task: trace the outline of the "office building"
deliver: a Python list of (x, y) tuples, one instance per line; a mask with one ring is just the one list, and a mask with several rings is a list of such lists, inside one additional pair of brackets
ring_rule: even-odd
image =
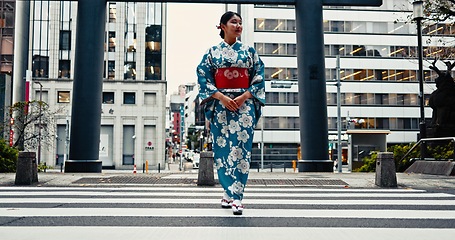
[[(104, 51), (105, 50), (103, 89), (102, 96), (102, 114), (99, 156), (104, 168), (131, 169), (136, 165), (140, 170), (147, 162), (150, 169), (164, 168), (165, 154), (166, 89), (165, 74), (165, 32), (163, 28), (165, 19), (166, 4), (151, 2), (107, 2), (107, 10)], [(52, 166), (58, 166), (68, 158), (69, 131), (74, 70), (74, 65), (77, 13), (77, 1), (31, 1), (31, 30), (30, 69), (32, 77), (31, 90), (31, 98), (36, 100), (40, 99), (49, 104), (51, 109), (58, 112), (55, 116), (55, 141), (43, 143), (41, 160)]]

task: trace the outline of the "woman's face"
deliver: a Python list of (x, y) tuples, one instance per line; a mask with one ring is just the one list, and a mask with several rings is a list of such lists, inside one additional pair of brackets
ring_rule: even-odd
[(226, 24), (222, 24), (222, 26), (221, 26), (225, 34), (225, 38), (226, 38), (230, 39), (239, 37), (242, 33), (243, 30), (242, 21), (240, 17), (236, 15), (234, 15)]

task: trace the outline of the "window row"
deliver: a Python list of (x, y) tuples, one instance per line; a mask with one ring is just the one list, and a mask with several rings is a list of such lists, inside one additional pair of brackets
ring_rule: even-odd
[[(416, 35), (416, 29), (414, 24), (403, 22), (381, 22), (359, 21), (335, 21), (323, 20), (323, 30), (327, 33), (347, 33), (370, 34), (391, 34)], [(275, 19), (255, 18), (255, 31), (266, 31), (289, 32), (296, 32), (296, 21), (292, 19)], [(436, 36), (449, 36), (455, 34), (455, 27), (454, 23), (434, 23), (434, 24), (423, 26), (422, 30), (422, 34)]]
[[(32, 59), (32, 76), (36, 78), (49, 78), (49, 57), (46, 56), (34, 55)], [(58, 78), (70, 78), (71, 74), (71, 60), (59, 60), (58, 65)]]
[[(351, 117), (347, 119), (342, 117), (342, 129), (375, 129), (398, 130), (419, 130), (419, 118), (386, 118), (364, 117), (355, 117), (353, 118)], [(337, 117), (329, 117), (328, 120), (328, 126), (329, 130), (337, 130)]]
[[(340, 101), (342, 105), (370, 105), (393, 106), (419, 106), (419, 101), (418, 94), (406, 94), (390, 93), (386, 94), (372, 93), (341, 93)], [(292, 105), (297, 106), (299, 102), (298, 96), (298, 92), (266, 92), (266, 100), (267, 104), (273, 104)], [(337, 93), (327, 93), (327, 106), (333, 106), (337, 105)], [(429, 95), (425, 95), (425, 105), (428, 107)]]
[[(157, 94), (153, 92), (147, 92), (145, 93), (144, 94), (144, 105), (156, 105), (157, 103)], [(123, 92), (123, 96), (122, 103), (125, 104), (136, 104), (136, 93), (134, 92)], [(113, 92), (103, 92), (102, 99), (102, 103), (105, 104), (115, 104), (115, 93)]]
[[(350, 118), (342, 117), (342, 130), (353, 129), (383, 129), (399, 131), (402, 130), (419, 130), (419, 118), (386, 118), (364, 117), (360, 117)], [(263, 129), (277, 129), (300, 130), (300, 118), (296, 117), (263, 117), (263, 120), (259, 121), (256, 127), (256, 131), (262, 129), (262, 124), (264, 124)], [(337, 117), (328, 117), (328, 129), (332, 131), (337, 130)]]
[[(104, 78), (110, 79), (114, 79), (116, 75), (115, 72), (124, 74), (117, 74), (118, 79), (129, 79), (133, 80), (137, 79), (137, 70), (136, 62), (138, 61), (136, 51), (138, 35), (137, 24), (137, 18), (144, 18), (146, 26), (144, 30), (145, 34), (145, 64), (138, 70), (144, 73), (144, 80), (161, 80), (162, 49), (162, 27), (161, 23), (162, 19), (162, 3), (141, 3), (145, 9), (138, 11), (138, 3), (121, 3), (123, 7), (118, 9), (123, 9), (120, 17), (125, 20), (123, 23), (117, 22), (117, 3), (108, 3), (109, 19), (109, 23), (124, 24), (124, 32), (112, 31), (108, 30), (105, 35), (105, 52), (115, 52), (122, 51), (117, 47), (120, 40), (124, 45), (124, 63), (116, 65), (113, 54), (106, 54), (108, 58), (105, 63)], [(32, 18), (33, 38), (32, 36), (33, 56), (33, 76), (39, 78), (71, 78), (71, 63), (72, 37), (75, 33), (71, 31), (70, 25), (72, 9), (74, 4), (63, 0), (60, 4), (60, 15), (56, 16), (50, 14), (50, 3), (44, 1), (35, 4)], [(55, 36), (50, 36), (52, 33), (49, 27), (51, 21), (60, 21), (58, 40), (59, 47), (58, 58), (59, 60), (58, 73), (49, 75), (49, 69), (55, 66), (49, 66), (49, 59), (54, 53), (50, 51), (49, 42)], [(114, 25), (108, 23), (108, 29), (115, 29)]]
[[(364, 56), (369, 57), (406, 58), (418, 58), (417, 46), (408, 46), (364, 45), (325, 45), (324, 48), (325, 52), (325, 56), (334, 56), (338, 55), (343, 56), (353, 56), (360, 57)], [(255, 43), (255, 48), (260, 55), (289, 56), (297, 56), (297, 45), (292, 43)], [(423, 47), (423, 55), (428, 58), (434, 58), (444, 56), (445, 60), (448, 56), (453, 56), (455, 51), (452, 47), (443, 47), (429, 46), (427, 47)]]
[[(57, 103), (71, 103), (71, 91), (57, 91)], [(153, 92), (145, 92), (144, 95), (144, 105), (157, 105), (157, 94)], [(136, 104), (136, 92), (123, 92), (122, 104)], [(115, 104), (115, 92), (102, 92), (102, 104)], [(48, 91), (42, 91), (42, 93), (38, 89), (35, 93), (35, 96), (38, 100), (41, 96), (44, 102), (48, 102)]]
[[(395, 81), (418, 82), (417, 70), (388, 69), (387, 69), (340, 69), (340, 79), (346, 81)], [(266, 79), (278, 79), (283, 80), (294, 79), (298, 79), (298, 73), (297, 68), (265, 68), (264, 73)], [(434, 82), (438, 75), (436, 72), (429, 70), (424, 70), (424, 80), (427, 82)], [(337, 80), (337, 70), (326, 68), (326, 80)]]

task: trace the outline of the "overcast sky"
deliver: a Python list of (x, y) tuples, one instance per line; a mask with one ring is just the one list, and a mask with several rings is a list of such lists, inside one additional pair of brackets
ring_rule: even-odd
[(205, 51), (210, 47), (217, 44), (222, 40), (219, 35), (219, 31), (216, 27), (222, 14), (224, 13), (224, 4), (196, 4), (168, 3), (167, 26), (166, 66), (167, 90), (168, 95), (178, 91), (178, 85), (197, 81), (195, 69), (200, 62)]

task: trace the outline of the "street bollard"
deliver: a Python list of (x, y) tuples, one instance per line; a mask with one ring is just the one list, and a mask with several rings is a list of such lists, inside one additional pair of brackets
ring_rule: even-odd
[(213, 163), (214, 162), (213, 157), (213, 153), (212, 151), (209, 151), (205, 152), (201, 152), (200, 155), (198, 178), (197, 185), (199, 185), (214, 186), (215, 184), (214, 176)]
[(381, 152), (377, 154), (376, 165), (376, 173), (375, 184), (380, 187), (397, 187), (397, 180), (396, 175), (395, 164), (392, 152)]
[(35, 180), (35, 172), (37, 173), (36, 164), (36, 153), (34, 152), (19, 152), (16, 168), (15, 185), (30, 185), (34, 182), (37, 182), (37, 175)]
[[(146, 173), (148, 173), (149, 167), (148, 159), (147, 161), (146, 159), (145, 165), (145, 169)], [(159, 170), (159, 166), (158, 164), (158, 168)]]
[(160, 163), (158, 163), (158, 173), (160, 173)]
[(294, 160), (292, 162), (292, 166), (294, 173), (296, 170), (297, 166), (297, 162), (298, 161)]

